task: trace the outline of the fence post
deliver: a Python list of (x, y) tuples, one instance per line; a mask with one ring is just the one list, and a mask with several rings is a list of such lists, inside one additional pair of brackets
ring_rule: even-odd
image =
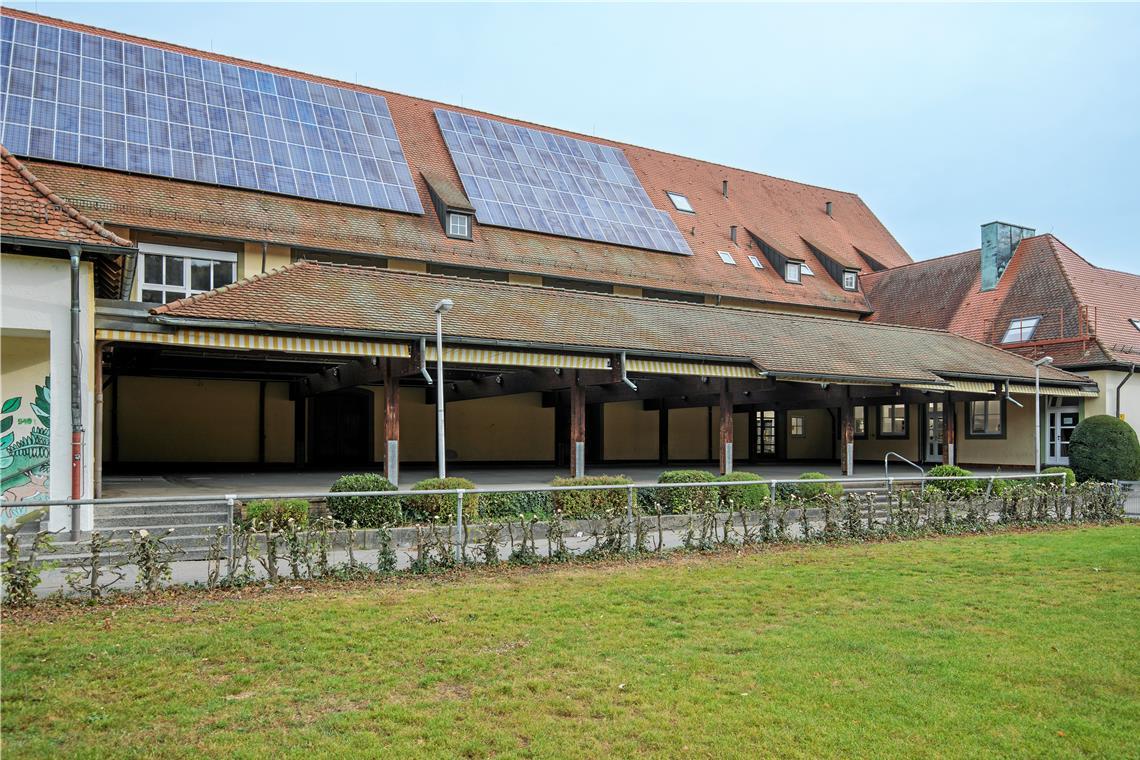
[(778, 480), (771, 480), (769, 484), (770, 486), (770, 495), (769, 497), (770, 503), (773, 507), (776, 505), (777, 497), (777, 490)]
[(227, 555), (229, 562), (228, 566), (232, 568), (234, 545), (234, 510), (236, 494), (228, 494), (225, 496), (227, 507), (228, 523), (227, 546)]
[(631, 551), (636, 549), (635, 543), (636, 539), (633, 520), (634, 485), (629, 485), (627, 491), (627, 521), (629, 528), (629, 543)]
[(463, 498), (464, 492), (460, 489), (457, 493), (457, 532), (455, 548), (456, 562), (461, 565), (464, 563), (463, 538)]

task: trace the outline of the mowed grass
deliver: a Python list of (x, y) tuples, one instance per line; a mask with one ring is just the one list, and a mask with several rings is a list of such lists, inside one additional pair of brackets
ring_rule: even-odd
[(14, 618), (3, 624), (3, 752), (5, 757), (469, 757), (1068, 756), (1136, 757), (1140, 744), (1140, 526), (1128, 525), (892, 543), (722, 554), (661, 561), (473, 574), (458, 582), (428, 581), (304, 591), (247, 592), (241, 600), (183, 597), (156, 605), (82, 611), (50, 621)]

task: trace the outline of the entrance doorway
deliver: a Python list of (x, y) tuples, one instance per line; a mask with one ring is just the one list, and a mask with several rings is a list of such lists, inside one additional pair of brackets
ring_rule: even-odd
[(926, 404), (926, 413), (924, 447), (924, 463), (941, 463), (943, 459), (945, 422), (943, 402), (931, 402)]
[(776, 410), (763, 410), (756, 413), (756, 458), (761, 459), (776, 459), (779, 453), (777, 444), (778, 438), (778, 418)]
[(1053, 397), (1049, 400), (1047, 412), (1046, 464), (1067, 466), (1069, 462), (1068, 449), (1072, 433), (1079, 421), (1079, 410), (1077, 406), (1067, 405), (1064, 399)]
[(373, 462), (373, 394), (365, 389), (350, 389), (313, 396), (310, 403), (310, 416), (309, 463), (316, 465), (339, 467), (350, 465), (367, 464)]

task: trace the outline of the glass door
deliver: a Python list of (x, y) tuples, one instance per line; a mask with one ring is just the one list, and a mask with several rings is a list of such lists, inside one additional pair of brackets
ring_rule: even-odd
[(1049, 402), (1047, 424), (1046, 455), (1045, 460), (1047, 465), (1063, 465), (1069, 465), (1068, 446), (1072, 433), (1079, 421), (1079, 407), (1063, 405), (1063, 399), (1051, 398)]
[(941, 463), (943, 459), (944, 433), (944, 415), (942, 402), (934, 402), (926, 404), (924, 459), (925, 463)]
[(777, 455), (777, 416), (775, 410), (765, 410), (756, 413), (757, 436), (756, 434), (757, 457), (761, 459), (774, 459)]

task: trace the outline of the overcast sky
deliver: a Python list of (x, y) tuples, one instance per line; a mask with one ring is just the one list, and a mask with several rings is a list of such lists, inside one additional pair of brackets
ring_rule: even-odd
[(1140, 248), (1134, 228), (1140, 195), (1140, 5), (865, 6), (514, 4), (158, 4), (11, 2), (12, 6), (130, 33), (465, 106), (858, 193), (916, 259), (977, 247), (980, 223), (999, 219), (1054, 233), (1095, 264), (1140, 273)]

